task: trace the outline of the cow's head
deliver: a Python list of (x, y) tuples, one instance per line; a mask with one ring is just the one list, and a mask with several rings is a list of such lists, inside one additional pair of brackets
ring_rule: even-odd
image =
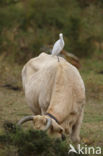
[(30, 121), (32, 120), (34, 125), (34, 129), (38, 130), (42, 130), (47, 132), (50, 137), (60, 138), (65, 139), (64, 133), (64, 129), (53, 119), (52, 119), (49, 117), (45, 115), (38, 115), (34, 116), (28, 116), (21, 119), (18, 123), (18, 125), (20, 125), (24, 123), (25, 122)]

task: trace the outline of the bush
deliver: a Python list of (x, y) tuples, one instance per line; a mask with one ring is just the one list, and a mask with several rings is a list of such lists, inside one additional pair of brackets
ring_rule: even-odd
[(41, 131), (31, 130), (32, 129), (26, 130), (24, 132), (24, 130), (18, 127), (10, 122), (6, 122), (4, 125), (5, 130), (5, 134), (1, 135), (0, 136), (0, 144), (1, 144), (5, 146), (5, 143), (7, 148), (8, 146), (8, 151), (7, 149), (8, 153), (11, 146), (16, 148), (17, 149), (16, 153), (17, 152), (19, 156), (29, 156), (27, 155), (34, 156), (34, 155), (41, 156), (47, 156), (45, 155), (52, 156), (67, 156), (68, 154), (68, 146), (66, 142), (62, 142), (62, 141), (58, 139), (56, 140), (49, 138), (45, 132)]
[[(14, 124), (10, 122), (6, 121), (4, 124), (5, 133), (1, 135), (0, 136), (0, 144), (6, 152), (5, 154), (7, 155), (9, 153), (14, 156), (14, 155), (21, 156), (57, 156), (82, 156), (82, 154), (78, 154), (72, 153), (73, 152), (68, 153), (69, 149), (69, 146), (66, 141), (63, 141), (59, 139), (52, 139), (45, 133), (47, 132), (36, 130), (31, 129), (27, 130), (24, 131), (22, 128), (18, 127)], [(83, 155), (85, 156), (84, 153)]]

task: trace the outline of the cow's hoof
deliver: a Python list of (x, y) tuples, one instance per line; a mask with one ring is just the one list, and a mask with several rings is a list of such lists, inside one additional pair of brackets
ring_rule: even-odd
[(80, 137), (73, 137), (75, 136), (71, 137), (72, 142), (75, 143), (80, 143)]

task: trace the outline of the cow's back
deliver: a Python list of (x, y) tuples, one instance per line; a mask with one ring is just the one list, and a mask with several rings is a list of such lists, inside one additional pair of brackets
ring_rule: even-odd
[[(80, 75), (77, 69), (72, 65), (60, 57), (60, 61), (59, 63), (56, 56), (52, 56), (44, 53), (41, 53), (38, 57), (34, 58), (27, 62), (22, 71), (22, 77), (23, 87), (24, 89), (27, 102), (31, 108), (34, 113), (41, 113), (41, 107), (45, 112), (49, 106), (49, 110), (50, 109), (55, 106), (55, 109), (60, 104), (60, 100), (62, 103), (63, 101), (67, 103), (67, 102), (69, 98), (69, 102), (71, 97), (71, 100), (74, 100), (72, 98), (79, 101), (85, 98), (85, 93), (84, 84)], [(72, 106), (73, 107), (76, 107), (72, 105), (72, 101), (71, 101), (68, 107), (67, 104), (66, 103), (67, 108), (64, 106), (64, 110), (66, 109), (69, 107), (70, 110)], [(62, 114), (62, 109), (61, 112)]]

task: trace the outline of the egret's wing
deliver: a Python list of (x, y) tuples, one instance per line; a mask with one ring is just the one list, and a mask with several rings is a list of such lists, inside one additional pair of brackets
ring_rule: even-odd
[(57, 40), (54, 45), (52, 50), (52, 54), (55, 54), (56, 56), (56, 52), (57, 54), (60, 48), (60, 40)]
[(57, 55), (61, 52), (63, 48), (61, 47), (60, 40), (59, 40), (54, 44), (52, 52), (52, 55)]

